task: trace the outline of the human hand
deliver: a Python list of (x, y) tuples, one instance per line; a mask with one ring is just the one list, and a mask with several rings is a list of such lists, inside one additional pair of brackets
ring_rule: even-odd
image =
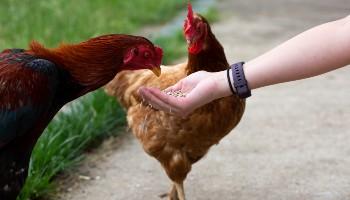
[[(203, 71), (199, 71), (188, 76), (184, 78), (174, 85), (162, 91), (156, 88), (141, 87), (139, 90), (140, 95), (150, 104), (155, 108), (167, 112), (173, 113), (179, 116), (185, 117), (192, 112), (197, 108), (202, 106), (216, 99), (221, 97), (230, 95), (231, 93), (228, 86), (225, 74), (225, 71), (221, 72), (213, 73)], [(176, 91), (180, 91), (186, 95), (183, 97), (175, 97), (167, 94), (167, 92), (174, 92)]]

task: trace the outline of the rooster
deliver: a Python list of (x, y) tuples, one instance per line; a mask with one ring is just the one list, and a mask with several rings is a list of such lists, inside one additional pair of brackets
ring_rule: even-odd
[(38, 138), (56, 113), (67, 103), (108, 83), (121, 70), (149, 69), (159, 76), (162, 56), (162, 50), (154, 45), (148, 40), (142, 37), (127, 35), (112, 34), (97, 37), (75, 45), (64, 44), (54, 49), (48, 49), (34, 41), (30, 45), (29, 50), (17, 49), (8, 49), (0, 53), (0, 177), (0, 200), (15, 200), (21, 189), (27, 176), (30, 157), (33, 148)]
[[(168, 176), (174, 183), (169, 194), (169, 199), (174, 200), (178, 199), (184, 200), (185, 198), (183, 183), (193, 164), (202, 158), (214, 144), (218, 144), (220, 140), (230, 132), (239, 122), (244, 112), (245, 106), (245, 101), (234, 95), (217, 100), (198, 109), (185, 119), (170, 114), (162, 111), (157, 111), (146, 105), (142, 104), (142, 98), (138, 93), (138, 88), (142, 86), (164, 89), (174, 84), (189, 74), (202, 70), (212, 72), (226, 70), (229, 66), (225, 56), (224, 49), (215, 37), (211, 30), (209, 23), (204, 17), (198, 14), (194, 14), (191, 6), (189, 3), (187, 18), (184, 25), (184, 32), (188, 45), (188, 62), (170, 67), (162, 66), (162, 75), (158, 78), (145, 71), (125, 72), (120, 73), (107, 85), (105, 89), (108, 94), (116, 97), (127, 111), (127, 116), (128, 124), (134, 134), (138, 139), (147, 153), (157, 159), (165, 170)], [(225, 115), (225, 119), (221, 118)]]

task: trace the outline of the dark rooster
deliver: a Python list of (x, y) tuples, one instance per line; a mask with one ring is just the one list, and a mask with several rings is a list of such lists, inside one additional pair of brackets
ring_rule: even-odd
[(160, 75), (160, 67), (162, 56), (162, 50), (143, 37), (124, 35), (112, 34), (94, 38), (79, 44), (72, 45), (64, 44), (54, 49), (48, 49), (36, 42), (32, 42), (28, 50), (16, 49), (6, 49), (0, 55), (0, 200), (15, 200), (21, 189), (27, 176), (30, 157), (33, 148), (38, 138), (56, 113), (67, 103), (108, 83), (121, 70), (151, 69), (155, 74)]
[(142, 86), (153, 87), (164, 89), (174, 84), (181, 79), (190, 74), (202, 70), (212, 72), (223, 71), (229, 67), (223, 48), (212, 32), (209, 24), (206, 19), (198, 14), (194, 14), (190, 5), (189, 5), (187, 18), (184, 27), (184, 33), (188, 43), (188, 62), (177, 65), (172, 67), (162, 66), (162, 74), (158, 79), (150, 73), (145, 71), (123, 72), (117, 75), (115, 79), (108, 84), (106, 88), (107, 93), (117, 97), (121, 103), (127, 110), (127, 117), (129, 126), (142, 145), (145, 151), (159, 161), (174, 184), (169, 196), (170, 200), (185, 199), (183, 183), (193, 164), (200, 160), (209, 150), (212, 146), (218, 144), (222, 138), (226, 136), (239, 122), (244, 112), (246, 102), (235, 95), (219, 99), (196, 110), (185, 119), (160, 111), (155, 110), (148, 106), (142, 104), (142, 99), (138, 93), (138, 88)]

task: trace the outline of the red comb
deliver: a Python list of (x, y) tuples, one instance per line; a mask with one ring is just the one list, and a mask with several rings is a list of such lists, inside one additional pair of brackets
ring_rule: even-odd
[(192, 24), (193, 22), (194, 17), (193, 12), (192, 6), (189, 0), (188, 5), (188, 11), (187, 18), (189, 23)]

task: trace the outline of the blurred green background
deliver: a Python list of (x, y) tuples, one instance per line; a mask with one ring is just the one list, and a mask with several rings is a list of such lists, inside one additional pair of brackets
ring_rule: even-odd
[(179, 9), (183, 9), (187, 1), (177, 0), (133, 0), (131, 1), (123, 0), (35, 0), (0, 0), (0, 22), (1, 26), (0, 31), (0, 45), (1, 49), (9, 47), (26, 47), (30, 40), (35, 39), (49, 46), (53, 46), (62, 41), (71, 42), (77, 42), (95, 36), (108, 33), (131, 33), (141, 26), (149, 24), (166, 22), (170, 18), (176, 14)]

